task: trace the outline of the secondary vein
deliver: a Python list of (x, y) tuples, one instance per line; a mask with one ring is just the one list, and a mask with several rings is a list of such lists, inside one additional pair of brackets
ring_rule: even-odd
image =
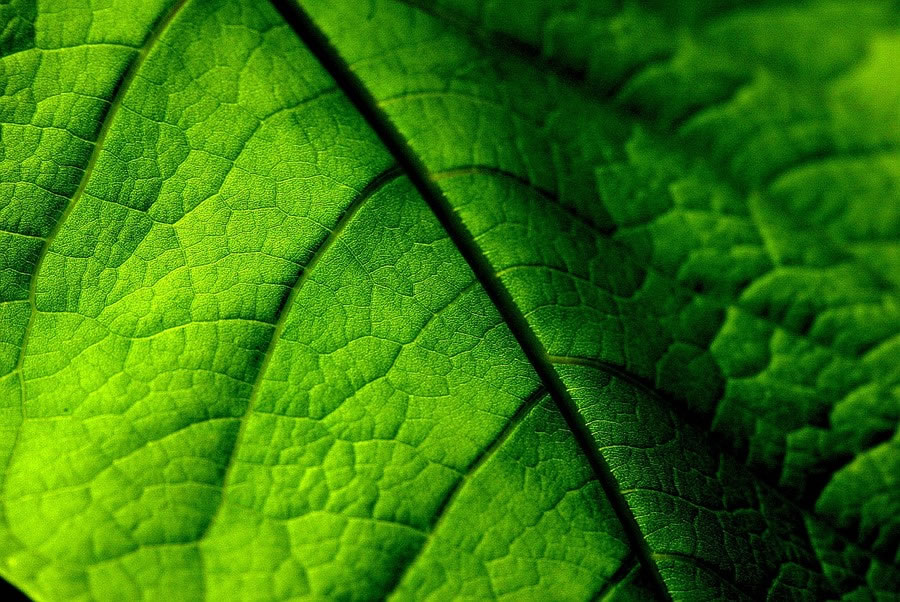
[[(184, 6), (188, 0), (178, 0), (157, 23), (126, 70), (113, 95), (78, 186), (46, 238), (35, 262), (28, 290), (29, 317), (22, 337), (22, 341), (16, 363), (10, 374), (19, 379), (21, 422), (27, 418), (26, 407), (26, 381), (23, 374), (24, 362), (27, 348), (34, 325), (37, 312), (36, 301), (36, 285), (41, 267), (52, 243), (60, 231), (64, 223), (83, 194), (97, 161), (115, 116), (123, 101), (125, 95), (139, 70), (160, 38)], [(21, 426), (20, 421), (15, 433), (6, 462), (6, 468), (11, 465), (13, 455), (18, 445)], [(0, 492), (5, 492), (9, 474), (9, 470), (4, 470), (0, 482)], [(2, 509), (0, 521), (7, 523), (5, 496), (0, 496)]]
[(408, 560), (403, 568), (397, 572), (387, 589), (386, 597), (395, 592), (418, 558), (422, 556), (432, 536), (436, 531), (466, 484), (510, 438), (517, 428), (531, 412), (548, 395), (544, 386), (540, 386), (527, 396), (514, 414), (496, 436), (481, 452), (469, 466), (465, 473), (447, 493), (438, 505), (425, 541), (414, 556)]
[[(24, 389), (24, 379), (21, 374), (27, 347), (37, 312), (36, 303), (36, 285), (41, 268), (53, 242), (80, 199), (83, 195), (95, 167), (116, 114), (122, 105), (125, 96), (141, 67), (160, 38), (188, 0), (179, 0), (157, 24), (126, 70), (115, 91), (105, 115), (89, 158), (77, 188), (46, 238), (35, 262), (28, 293), (28, 300), (30, 307), (29, 320), (22, 338), (22, 344), (14, 371), (18, 372)], [(24, 390), (22, 399), (23, 419), (24, 415)]]
[(318, 263), (332, 245), (338, 240), (340, 235), (364, 203), (368, 199), (387, 184), (403, 174), (398, 166), (393, 166), (374, 177), (351, 201), (330, 232), (315, 249), (309, 262), (301, 270), (278, 311), (274, 328), (257, 371), (246, 406), (242, 415), (238, 417), (241, 423), (225, 464), (222, 480), (223, 493), (218, 506), (214, 512), (198, 540), (204, 539), (220, 513), (225, 504), (225, 488), (235, 462), (237, 450), (242, 442), (249, 416), (256, 404), (266, 372), (285, 329), (288, 316), (298, 293)]

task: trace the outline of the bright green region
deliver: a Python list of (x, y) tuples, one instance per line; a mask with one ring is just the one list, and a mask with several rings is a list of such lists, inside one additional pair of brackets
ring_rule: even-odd
[(896, 600), (900, 595), (900, 155), (900, 10), (889, 0), (779, 2), (410, 1), (261, 3), (248, 0), (10, 2), (0, 4), (0, 574), (38, 600), (508, 599), (513, 600)]

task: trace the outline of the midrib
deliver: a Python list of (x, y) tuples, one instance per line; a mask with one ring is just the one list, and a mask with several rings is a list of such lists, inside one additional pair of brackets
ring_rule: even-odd
[(338, 85), (404, 171), (469, 266), (508, 327), (560, 412), (589, 463), (617, 516), (636, 555), (652, 576), (658, 597), (668, 600), (670, 596), (651, 552), (610, 468), (598, 450), (586, 423), (533, 331), (508, 291), (495, 275), (488, 261), (421, 161), (410, 149), (398, 131), (382, 112), (376, 101), (305, 12), (289, 1), (272, 0), (273, 4), (307, 47)]

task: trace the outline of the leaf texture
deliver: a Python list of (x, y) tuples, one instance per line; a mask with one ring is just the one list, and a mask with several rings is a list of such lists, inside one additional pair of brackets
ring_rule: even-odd
[(900, 87), (894, 74), (900, 51), (897, 4), (890, 2), (507, 2), (257, 2), (233, 0), (37, 4), (16, 0), (0, 6), (0, 83), (0, 464), (3, 468), (0, 572), (35, 599), (687, 599), (896, 599), (900, 590), (900, 380), (900, 244)]

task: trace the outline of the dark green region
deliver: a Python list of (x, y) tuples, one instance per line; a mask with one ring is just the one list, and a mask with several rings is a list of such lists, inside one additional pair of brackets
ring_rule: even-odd
[(2, 29), (0, 33), (0, 56), (4, 57), (14, 53), (32, 49), (35, 45), (35, 22), (37, 15), (36, 0), (9, 0), (0, 4), (0, 25)]

